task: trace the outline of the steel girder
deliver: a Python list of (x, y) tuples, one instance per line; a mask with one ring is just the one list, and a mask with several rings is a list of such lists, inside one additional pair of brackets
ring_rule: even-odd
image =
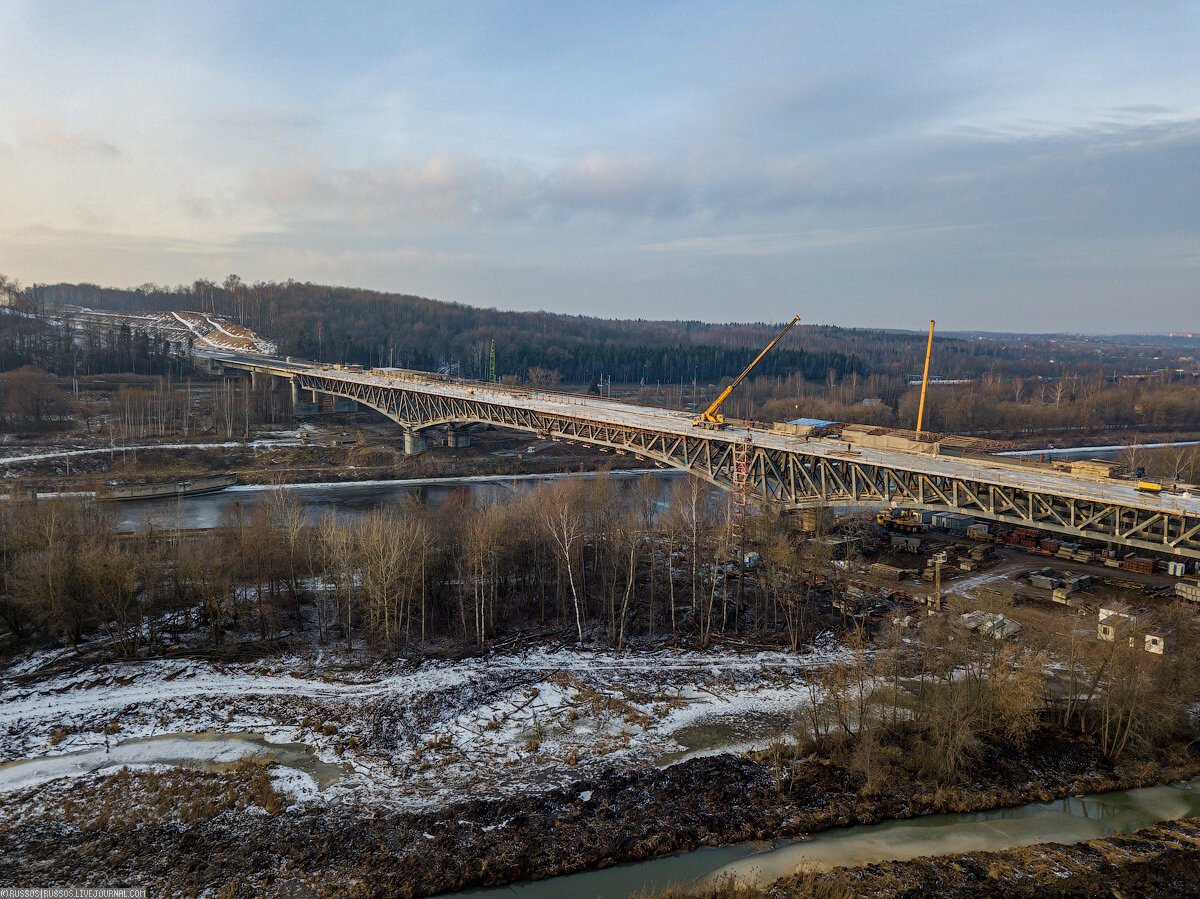
[[(749, 448), (749, 487), (754, 500), (786, 510), (838, 506), (898, 506), (969, 514), (982, 519), (1200, 560), (1200, 517), (1058, 495), (1051, 492), (995, 484), (970, 477), (928, 474), (889, 465), (865, 463), (854, 452), (807, 452), (802, 449), (776, 449), (754, 445)], [(393, 385), (374, 384), (317, 373), (289, 373), (302, 388), (351, 398), (412, 430), (454, 425), (489, 424), (612, 449), (688, 471), (723, 489), (734, 490), (734, 438), (718, 430), (685, 435), (461, 396), (450, 396)]]

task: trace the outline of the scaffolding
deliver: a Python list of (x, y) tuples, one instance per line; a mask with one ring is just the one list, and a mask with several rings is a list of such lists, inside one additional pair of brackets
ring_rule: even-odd
[(733, 454), (732, 477), (734, 488), (732, 492), (733, 502), (733, 515), (735, 523), (742, 527), (750, 515), (750, 460), (752, 445), (749, 438), (735, 442), (732, 449)]

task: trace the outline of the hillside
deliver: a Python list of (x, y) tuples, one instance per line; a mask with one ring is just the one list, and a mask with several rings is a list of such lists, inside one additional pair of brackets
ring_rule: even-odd
[[(532, 367), (558, 371), (566, 383), (585, 384), (604, 375), (619, 383), (712, 383), (738, 373), (779, 329), (778, 323), (713, 324), (696, 321), (615, 320), (540, 312), (508, 312), (406, 295), (296, 282), (246, 284), (231, 277), (221, 285), (199, 280), (189, 287), (102, 288), (92, 284), (58, 284), (35, 287), (40, 304), (66, 303), (100, 309), (135, 311), (192, 310), (221, 315), (278, 341), (280, 353), (332, 361), (431, 369), (457, 362), (465, 376), (486, 377), (491, 343), (495, 342), (497, 373), (525, 376)], [(757, 377), (782, 378), (798, 375), (809, 381), (823, 382), (829, 375), (905, 374), (921, 363), (925, 337), (919, 333), (877, 331), (802, 324), (758, 367)], [(1008, 353), (995, 344), (938, 339), (938, 354), (943, 374), (970, 376), (995, 367)]]

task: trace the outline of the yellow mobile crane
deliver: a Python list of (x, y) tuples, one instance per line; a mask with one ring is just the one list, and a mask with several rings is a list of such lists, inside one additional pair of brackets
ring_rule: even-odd
[(755, 366), (766, 354), (801, 318), (796, 315), (746, 368), (718, 397), (707, 409), (693, 420), (694, 425), (711, 429), (720, 429), (726, 426), (723, 416), (718, 413), (718, 409)]

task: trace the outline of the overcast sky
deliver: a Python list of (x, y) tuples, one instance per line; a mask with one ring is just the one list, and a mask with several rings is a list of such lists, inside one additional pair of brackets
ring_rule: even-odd
[(411, 293), (478, 305), (627, 317), (780, 320), (918, 328), (932, 316), (946, 329), (1121, 331), (1200, 330), (1200, 4), (1193, 2), (855, 2), (805, 3), (487, 2), (17, 2), (0, 0), (0, 271), (24, 282), (83, 280), (118, 286), (225, 278), (312, 280)]

